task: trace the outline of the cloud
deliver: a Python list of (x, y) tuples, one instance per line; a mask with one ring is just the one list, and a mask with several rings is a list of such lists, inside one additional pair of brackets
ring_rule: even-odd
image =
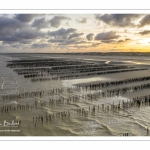
[(69, 35), (68, 39), (70, 39), (78, 37), (84, 34), (82, 33), (74, 33), (70, 35)]
[(48, 35), (52, 38), (48, 40), (48, 42), (56, 45), (61, 47), (67, 45), (79, 44), (83, 44), (83, 39), (79, 37), (84, 34), (82, 33), (76, 33), (76, 30), (78, 29), (70, 28), (66, 29), (62, 28), (55, 31), (49, 32), (46, 34)]
[(67, 23), (66, 21), (65, 25), (68, 26), (70, 26), (68, 21)]
[(17, 14), (15, 17), (16, 19), (22, 22), (28, 22), (32, 21), (33, 18), (39, 15), (35, 14)]
[[(2, 48), (0, 51), (6, 50), (11, 52), (11, 49), (18, 52), (20, 49), (26, 51), (31, 51), (42, 50), (42, 49), (46, 51), (49, 47), (56, 50), (57, 48), (62, 51), (71, 50), (73, 49), (74, 51), (78, 48), (87, 48), (87, 50), (93, 47), (93, 50), (101, 44), (106, 45), (103, 43), (113, 43), (108, 47), (107, 45), (105, 49), (111, 49), (114, 43), (122, 46), (126, 44), (131, 39), (126, 39), (124, 33), (124, 29), (121, 27), (127, 26), (134, 26), (134, 21), (136, 18), (136, 26), (143, 26), (148, 25), (149, 21), (148, 20), (148, 15), (144, 15), (138, 18), (139, 15), (114, 14), (96, 15), (98, 21), (94, 20), (94, 21), (99, 23), (100, 27), (99, 28), (102, 32), (94, 33), (98, 30), (95, 24), (90, 29), (95, 31), (87, 32), (89, 28), (87, 24), (87, 18), (78, 18), (78, 20), (74, 20), (75, 25), (73, 23), (68, 16), (58, 15), (60, 14), (50, 16), (49, 14), (44, 16), (36, 14), (12, 14), (6, 15), (0, 14), (0, 48)], [(140, 35), (146, 35), (150, 34), (150, 30), (144, 30), (138, 31), (138, 34), (135, 30), (129, 34), (134, 35), (141, 37)], [(108, 30), (102, 31), (104, 26), (107, 28), (107, 24), (115, 26), (115, 29), (112, 30), (110, 26)], [(115, 31), (116, 27), (120, 27), (120, 29), (116, 28), (119, 32)], [(100, 24), (104, 21), (104, 25)], [(50, 27), (50, 31), (46, 30)], [(139, 20), (140, 20), (139, 25), (137, 25)], [(69, 24), (70, 27), (65, 27)], [(85, 25), (80, 25), (80, 23)], [(73, 28), (76, 26), (78, 28)], [(80, 32), (77, 29), (79, 28)], [(119, 36), (119, 34), (123, 36)]]
[(55, 16), (50, 20), (49, 21), (51, 25), (51, 26), (56, 28), (60, 26), (62, 20), (72, 20), (68, 17), (62, 16)]
[(20, 44), (12, 44), (11, 47), (16, 48), (20, 48)]
[(20, 43), (23, 44), (29, 44), (33, 42), (31, 39), (24, 39), (26, 40), (21, 40)]
[(23, 43), (23, 44), (31, 42), (31, 40), (34, 40), (38, 38), (44, 37), (44, 33), (41, 32), (37, 30), (30, 28), (27, 28), (23, 29), (15, 31), (12, 35), (4, 37), (2, 36), (0, 36), (0, 40), (4, 42), (2, 43), (6, 43), (10, 44), (16, 42)]
[(34, 27), (38, 28), (36, 29), (47, 28), (49, 26), (49, 22), (45, 20), (45, 17), (42, 18), (36, 19), (35, 19), (31, 26)]
[(77, 39), (52, 39), (48, 40), (48, 42), (53, 43), (60, 45), (65, 45), (78, 44), (84, 44), (88, 43), (85, 41), (81, 41)]
[(150, 23), (150, 14), (146, 15), (142, 18), (140, 22), (139, 27), (144, 27), (142, 26), (149, 25)]
[(69, 34), (74, 32), (78, 29), (70, 28), (66, 29), (62, 28), (55, 31), (49, 32), (48, 31), (48, 35), (53, 36), (60, 36), (69, 35)]
[(87, 35), (86, 36), (87, 40), (89, 41), (93, 40), (93, 35), (95, 34), (91, 33)]
[(129, 41), (130, 41), (132, 40), (127, 38), (123, 40), (118, 40), (117, 43), (121, 43)]
[(87, 48), (89, 47), (85, 45), (86, 46), (75, 46), (74, 48), (78, 49)]
[(22, 39), (34, 39), (44, 36), (44, 33), (41, 32), (34, 29), (29, 28), (31, 29), (25, 28), (27, 29), (20, 30), (16, 32), (13, 36), (16, 37), (18, 37)]
[(96, 19), (105, 23), (109, 25), (123, 27), (129, 26), (133, 26), (134, 25), (133, 21), (141, 16), (140, 14), (105, 14), (103, 15), (96, 15), (95, 17)]
[(131, 39), (130, 38), (126, 38), (126, 39), (123, 40), (125, 41), (131, 41)]
[(17, 29), (23, 28), (27, 25), (25, 24), (24, 24), (13, 18), (10, 18), (1, 16), (0, 19), (0, 36), (9, 36)]
[(35, 43), (31, 45), (31, 48), (35, 49), (39, 49), (51, 46), (47, 43)]
[(48, 42), (57, 44), (61, 46), (62, 45), (70, 45), (75, 43), (76, 42), (78, 41), (75, 39), (51, 39), (49, 40), (48, 41)]
[(47, 41), (54, 44), (58, 44), (59, 46), (64, 45), (75, 45), (82, 44), (86, 44), (89, 42), (79, 39), (51, 39)]
[(82, 41), (78, 41), (74, 43), (77, 44), (85, 44), (90, 43), (92, 42)]
[(95, 36), (95, 40), (100, 40), (102, 42), (107, 43), (111, 43), (115, 41), (112, 39), (117, 39), (119, 37), (116, 33), (115, 31), (108, 31), (110, 32), (106, 32), (100, 33)]
[(74, 33), (77, 29), (71, 28), (66, 29), (62, 28), (55, 31), (49, 32), (46, 34), (53, 37), (56, 39), (67, 39), (68, 38), (70, 34)]
[(102, 43), (92, 43), (91, 47), (96, 47), (100, 45)]
[(101, 40), (101, 42), (106, 43), (114, 43), (115, 45), (116, 41), (114, 40)]
[(84, 24), (87, 22), (87, 18), (83, 18), (80, 20), (75, 20), (79, 23)]
[(62, 43), (66, 41), (63, 39), (51, 39), (49, 40), (48, 41), (48, 42), (53, 43)]
[(145, 30), (141, 32), (139, 32), (139, 34), (144, 35), (150, 34), (150, 30)]
[(78, 42), (74, 39), (70, 39), (72, 40), (67, 40), (62, 44), (65, 45), (70, 45), (76, 43), (74, 42)]
[(119, 40), (116, 42), (120, 43), (124, 42), (124, 40)]

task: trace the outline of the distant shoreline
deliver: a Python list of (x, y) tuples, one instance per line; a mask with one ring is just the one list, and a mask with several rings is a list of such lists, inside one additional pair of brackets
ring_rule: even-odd
[(49, 54), (56, 55), (54, 54), (69, 55), (93, 55), (106, 56), (110, 55), (111, 56), (150, 56), (150, 52), (86, 52), (76, 53), (70, 52), (72, 53), (0, 53), (2, 55), (9, 55), (22, 54), (20, 55), (25, 54), (47, 54), (45, 55)]

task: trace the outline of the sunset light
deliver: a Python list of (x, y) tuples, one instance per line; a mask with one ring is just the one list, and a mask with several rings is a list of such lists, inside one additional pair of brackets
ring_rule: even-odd
[(150, 38), (150, 32), (149, 28), (150, 20), (150, 14), (65, 14), (61, 15), (61, 14), (56, 15), (52, 14), (12, 14), (8, 15), (0, 15), (0, 53), (9, 52), (35, 52), (54, 53), (77, 52), (134, 52), (149, 52)]

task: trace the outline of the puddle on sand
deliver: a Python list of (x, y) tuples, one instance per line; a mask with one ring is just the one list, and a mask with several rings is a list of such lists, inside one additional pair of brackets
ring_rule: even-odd
[(92, 82), (97, 81), (111, 81), (112, 79), (111, 78), (101, 77), (92, 77), (90, 78), (82, 78), (78, 79), (64, 80), (62, 82), (62, 86), (67, 87), (71, 87), (75, 85), (75, 84), (79, 84)]

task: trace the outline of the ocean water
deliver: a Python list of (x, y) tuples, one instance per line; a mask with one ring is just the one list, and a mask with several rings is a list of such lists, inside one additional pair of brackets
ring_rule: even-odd
[[(33, 108), (28, 110), (20, 110), (12, 111), (8, 113), (4, 113), (0, 112), (0, 124), (4, 122), (4, 120), (10, 121), (15, 120), (13, 121), (21, 120), (21, 125), (18, 127), (1, 127), (0, 125), (0, 130), (5, 129), (9, 129), (20, 130), (20, 132), (0, 132), (1, 136), (44, 136), (121, 136), (125, 133), (129, 133), (130, 136), (146, 136), (147, 134), (146, 130), (150, 125), (150, 107), (145, 106), (138, 108), (131, 108), (114, 112), (110, 111), (102, 111), (102, 104), (108, 105), (110, 106), (113, 102), (116, 103), (129, 100), (130, 98), (142, 95), (149, 95), (149, 89), (143, 90), (136, 92), (131, 92), (118, 96), (101, 98), (89, 100), (84, 97), (87, 92), (91, 93), (96, 91), (74, 90), (70, 92), (66, 90), (69, 87), (76, 87), (76, 84), (79, 84), (91, 82), (102, 82), (132, 78), (146, 76), (150, 76), (150, 70), (141, 71), (137, 71), (104, 75), (87, 77), (75, 79), (33, 82), (29, 79), (23, 77), (23, 75), (18, 75), (12, 68), (6, 67), (7, 61), (26, 58), (30, 59), (35, 57), (36, 59), (41, 56), (28, 56), (27, 54), (22, 56), (12, 56), (0, 55), (0, 107), (5, 106), (17, 106), (18, 104), (23, 105), (29, 105), (31, 106), (37, 103), (37, 108)], [(41, 91), (41, 90), (45, 91), (43, 96), (38, 95), (36, 96), (27, 96), (24, 98), (15, 98), (3, 100), (2, 95), (23, 93)], [(132, 60), (125, 61), (126, 57), (122, 60), (114, 61), (118, 63), (122, 61), (122, 64), (138, 65), (142, 66), (143, 60), (139, 61), (138, 58), (134, 60), (133, 64), (133, 57)], [(65, 90), (60, 94), (49, 95), (45, 92), (56, 88), (64, 88)], [(50, 105), (48, 103), (50, 99), (58, 100), (61, 96), (65, 99), (63, 103)], [(79, 97), (78, 102), (73, 102), (67, 103), (66, 98), (73, 95)], [(55, 114), (61, 112), (68, 112), (69, 111), (70, 115), (65, 118), (60, 118)], [(113, 59), (101, 58), (97, 58), (96, 63), (99, 59), (103, 63), (114, 63)], [(85, 111), (89, 111), (87, 118), (77, 112), (77, 109), (82, 109), (83, 107)], [(52, 121), (48, 121), (44, 118), (50, 114), (55, 116)], [(39, 120), (35, 121), (35, 117), (43, 116), (44, 119), (43, 124)], [(130, 86), (138, 84), (149, 83), (147, 81), (140, 82), (126, 85), (124, 86)], [(95, 104), (96, 108), (95, 114), (89, 110), (89, 106), (91, 110)], [(92, 61), (96, 58), (84, 58), (84, 60), (88, 61)], [(59, 56), (59, 55), (52, 58), (67, 58), (67, 56)], [(49, 58), (53, 56), (43, 56), (43, 58)], [(41, 107), (41, 103), (45, 103), (47, 104)], [(146, 57), (144, 62), (149, 63)], [(109, 87), (108, 89), (113, 89), (113, 87)], [(83, 59), (83, 55), (82, 57), (78, 59)], [(34, 126), (36, 121), (36, 127)], [(101, 92), (99, 90), (96, 92)], [(100, 106), (98, 110), (98, 105)], [(74, 57), (71, 59), (75, 59)]]

